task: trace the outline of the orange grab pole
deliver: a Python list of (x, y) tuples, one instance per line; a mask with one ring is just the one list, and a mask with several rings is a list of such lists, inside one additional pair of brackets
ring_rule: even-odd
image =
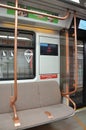
[[(70, 92), (62, 92), (62, 95), (69, 95), (75, 93), (77, 91), (78, 79), (78, 68), (77, 55), (77, 35), (76, 22), (76, 12), (74, 12), (74, 40), (75, 54), (75, 69), (74, 67), (75, 71), (75, 79), (74, 90)], [(68, 65), (68, 61), (65, 63), (67, 63), (67, 67)], [(66, 40), (66, 44), (68, 43)], [(67, 71), (67, 75), (68, 77), (68, 73)], [(67, 45), (65, 46), (69, 47)], [(67, 52), (67, 54), (68, 54), (68, 53)], [(69, 69), (70, 68), (68, 68), (68, 69)]]
[[(17, 19), (18, 15), (18, 11), (16, 9), (15, 12), (15, 33), (14, 46), (14, 94), (11, 99), (11, 106), (14, 112), (14, 116), (13, 121), (14, 119), (14, 125), (16, 126), (20, 126), (20, 122), (17, 114), (15, 103), (17, 99), (17, 31), (18, 17)], [(16, 1), (15, 5), (17, 9), (18, 6), (18, 0), (16, 0)]]

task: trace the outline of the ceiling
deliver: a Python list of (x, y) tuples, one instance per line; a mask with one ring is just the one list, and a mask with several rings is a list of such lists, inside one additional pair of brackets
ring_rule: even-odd
[[(69, 0), (38, 0), (40, 1), (36, 0), (23, 0), (24, 2), (25, 2), (29, 5), (33, 7), (40, 8), (38, 9), (43, 9), (58, 13), (59, 14), (63, 14), (63, 16), (68, 7), (71, 11), (72, 12), (76, 11), (78, 16), (80, 17), (84, 17), (82, 18), (86, 19), (86, 5), (85, 7), (86, 0), (80, 0), (80, 4), (74, 3), (76, 2), (72, 2)], [(22, 0), (18, 0), (21, 2)]]
[(86, 8), (86, 0), (78, 0), (81, 2), (79, 4), (75, 2), (73, 2), (70, 0), (62, 0), (60, 1), (69, 2), (71, 5), (71, 3), (76, 5), (77, 4), (79, 6)]
[(80, 5), (86, 8), (86, 0), (80, 0)]

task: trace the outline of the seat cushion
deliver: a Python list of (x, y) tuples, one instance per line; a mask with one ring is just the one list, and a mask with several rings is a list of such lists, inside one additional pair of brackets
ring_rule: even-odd
[(11, 113), (2, 113), (4, 114), (0, 114), (0, 130), (16, 130), (16, 128), (14, 126), (13, 118), (13, 114)]
[[(69, 117), (73, 115), (74, 113), (73, 109), (70, 107), (63, 104), (57, 104), (59, 105), (55, 105), (44, 107), (34, 109), (30, 109), (22, 111), (20, 111), (18, 112), (19, 118), (21, 122), (21, 124), (20, 128), (23, 129), (29, 128), (37, 126), (44, 124), (50, 123), (52, 122), (61, 120)], [(48, 117), (45, 113), (46, 111), (50, 112), (52, 114), (53, 118), (48, 118)]]
[(64, 104), (57, 104), (59, 105), (54, 105), (46, 107), (41, 108), (45, 111), (46, 111), (50, 112), (53, 117), (52, 119), (53, 121), (58, 120), (56, 121), (60, 120), (65, 119), (73, 115), (75, 112), (71, 107)]

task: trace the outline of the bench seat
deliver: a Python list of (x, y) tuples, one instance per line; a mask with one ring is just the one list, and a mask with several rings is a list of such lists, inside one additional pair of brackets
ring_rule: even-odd
[[(67, 118), (68, 118), (73, 115), (74, 115), (75, 111), (70, 107), (66, 105), (61, 102), (61, 95), (59, 87), (57, 82), (55, 81), (44, 81), (40, 82), (34, 82), (18, 84), (18, 99), (16, 103), (16, 107), (18, 116), (21, 124), (18, 128), (19, 129), (24, 129), (33, 127), (48, 123), (61, 120)], [(0, 102), (1, 106), (0, 107), (0, 129), (3, 130), (15, 130), (17, 129), (14, 125), (13, 118), (13, 113), (11, 109), (10, 108), (10, 103), (9, 96), (10, 98), (13, 94), (13, 85), (12, 84), (8, 85), (4, 85), (0, 86), (0, 91), (2, 91), (0, 97), (0, 101), (2, 101), (4, 93), (5, 87), (7, 91), (5, 91), (4, 102)], [(51, 114), (50, 117), (45, 113), (47, 112)], [(7, 105), (7, 109), (6, 107)]]
[[(31, 109), (20, 111), (18, 111), (18, 114), (21, 124), (22, 125), (17, 128), (24, 129), (29, 128), (45, 124), (50, 123), (56, 121), (62, 120), (68, 118), (74, 114), (74, 112), (72, 108), (70, 107), (68, 107), (64, 104), (57, 104), (59, 105), (54, 105), (46, 107)], [(12, 118), (13, 118), (13, 113), (7, 113), (3, 114), (0, 114), (0, 129), (3, 130), (16, 130), (16, 128), (14, 126)], [(48, 118), (48, 116), (44, 113), (47, 111), (51, 113), (53, 117), (52, 118)]]

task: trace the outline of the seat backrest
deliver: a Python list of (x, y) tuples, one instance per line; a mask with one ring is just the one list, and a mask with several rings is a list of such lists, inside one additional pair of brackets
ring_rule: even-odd
[(55, 81), (42, 81), (38, 83), (39, 85), (40, 99), (40, 105), (43, 106), (54, 105), (60, 103), (61, 103), (61, 98), (60, 89), (58, 83)]
[(55, 105), (61, 102), (61, 96), (59, 86), (57, 82), (55, 81), (38, 81), (40, 82), (35, 82), (23, 83), (19, 83), (18, 86), (18, 98), (16, 104), (17, 110), (22, 110), (36, 108), (45, 106), (54, 105)]
[(19, 83), (18, 86), (18, 98), (16, 104), (17, 111), (18, 110), (23, 110), (27, 109), (40, 107), (40, 101), (38, 84), (37, 82), (30, 82), (32, 83), (28, 82), (30, 83)]
[(11, 91), (11, 84), (0, 84), (0, 113), (7, 113), (12, 111), (10, 107), (10, 103)]

